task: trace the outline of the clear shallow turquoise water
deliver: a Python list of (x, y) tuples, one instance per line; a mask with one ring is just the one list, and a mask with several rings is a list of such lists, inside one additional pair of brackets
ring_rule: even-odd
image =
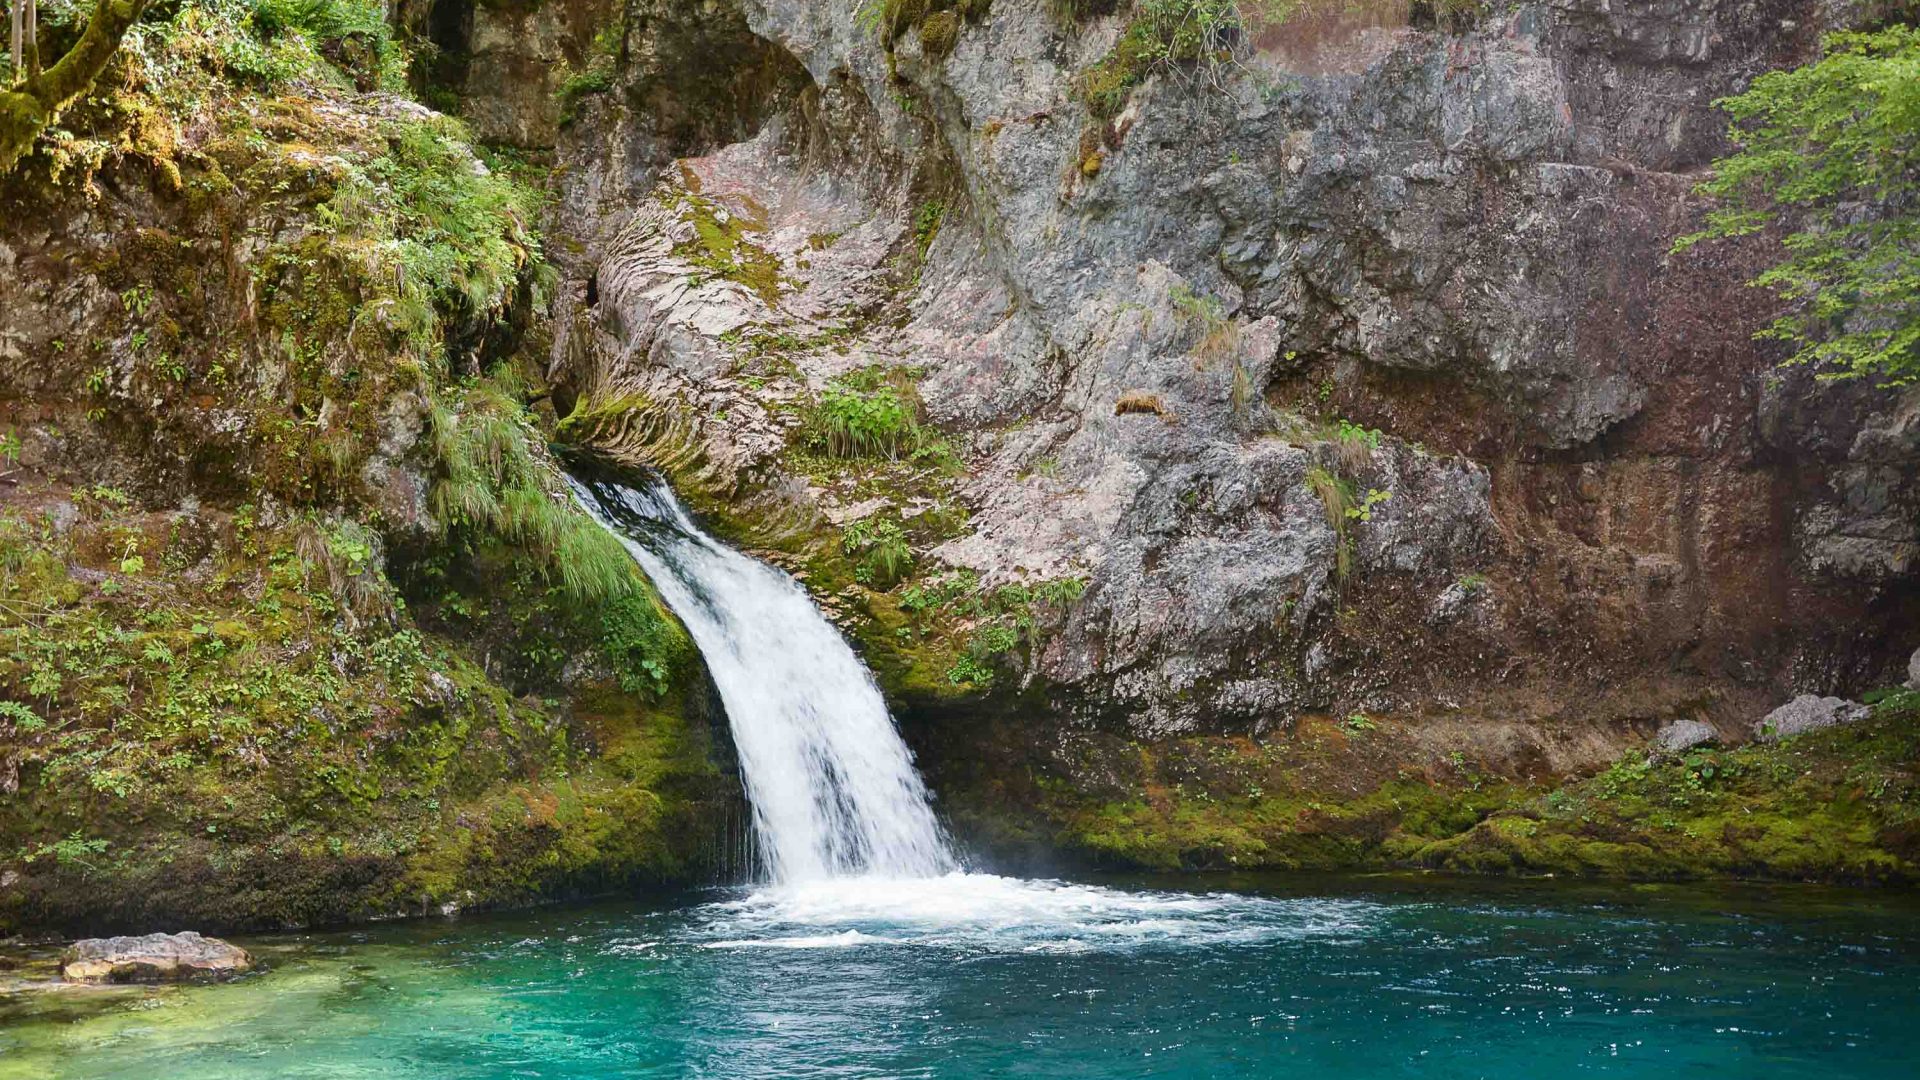
[(17, 995), (0, 1004), (0, 1077), (108, 1078), (913, 1077), (1423, 1077), (1920, 1076), (1920, 907), (1901, 893), (1605, 889), (1393, 879), (1204, 879), (1098, 888), (973, 876), (936, 883), (853, 883), (751, 896), (745, 890), (247, 941), (273, 970), (233, 984), (167, 990)]

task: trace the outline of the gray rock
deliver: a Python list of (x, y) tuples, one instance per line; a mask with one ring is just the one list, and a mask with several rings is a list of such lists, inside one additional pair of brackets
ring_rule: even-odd
[[(797, 418), (825, 384), (857, 367), (919, 370), (918, 400), (966, 468), (947, 500), (969, 511), (967, 530), (917, 555), (923, 573), (963, 567), (986, 585), (1073, 575), (1089, 585), (1022, 672), (1086, 719), (1124, 717), (1134, 734), (1254, 727), (1361, 692), (1472, 696), (1497, 672), (1527, 671), (1528, 640), (1562, 643), (1588, 626), (1519, 626), (1513, 612), (1598, 612), (1609, 636), (1581, 646), (1624, 671), (1696, 646), (1693, 612), (1716, 596), (1764, 597), (1760, 556), (1798, 545), (1806, 575), (1883, 588), (1920, 570), (1912, 529), (1920, 405), (1841, 401), (1832, 389), (1767, 397), (1763, 438), (1785, 449), (1820, 432), (1819, 467), (1848, 479), (1793, 519), (1754, 515), (1750, 404), (1670, 380), (1680, 345), (1770, 371), (1729, 311), (1744, 279), (1665, 255), (1696, 207), (1690, 179), (1723, 149), (1716, 98), (1747, 84), (1762, 45), (1771, 65), (1794, 52), (1736, 1), (1518, 2), (1454, 31), (1385, 26), (1313, 47), (1291, 40), (1267, 47), (1218, 87), (1154, 76), (1106, 120), (1088, 114), (1077, 80), (1112, 47), (1122, 19), (1063, 25), (1039, 0), (1004, 0), (939, 56), (904, 34), (889, 53), (834, 0), (743, 0), (698, 11), (645, 0), (664, 14), (629, 39), (625, 93), (596, 96), (561, 137), (554, 255), (563, 272), (550, 369), (561, 400), (581, 392), (648, 403), (585, 439), (732, 506), (797, 489), (795, 505), (754, 516), (845, 521), (869, 512), (859, 495), (784, 472)], [(1450, 432), (1512, 429), (1519, 445), (1564, 449), (1588, 444), (1642, 415), (1655, 416), (1579, 471), (1483, 460)], [(668, 85), (671, 99), (737, 115), (734, 142), (677, 144), (645, 117)], [(700, 228), (737, 220), (741, 273), (715, 273)], [(1720, 634), (1737, 650), (1789, 616), (1756, 604)], [(1654, 427), (1711, 464), (1695, 473), (1639, 464), (1673, 453), (1667, 436), (1635, 446)], [(1476, 386), (1476, 400), (1389, 388)], [(1791, 0), (1793, 14), (1827, 25), (1815, 0)], [(1385, 433), (1343, 438), (1342, 417)], [(1363, 507), (1328, 495), (1330, 475)]]
[(224, 978), (250, 970), (253, 961), (245, 949), (189, 931), (176, 934), (162, 933), (77, 940), (61, 957), (61, 976), (68, 981), (90, 983), (166, 982), (200, 978)]
[(1694, 748), (1717, 741), (1717, 733), (1712, 726), (1697, 720), (1686, 719), (1671, 722), (1663, 726), (1656, 734), (1653, 741), (1655, 755), (1661, 757), (1679, 754)]
[(1754, 725), (1755, 737), (1763, 741), (1776, 741), (1809, 732), (1864, 719), (1870, 711), (1868, 707), (1839, 698), (1805, 694), (1775, 709)]
[(1920, 690), (1920, 649), (1916, 649), (1910, 658), (1908, 666), (1908, 678), (1905, 685), (1910, 689)]

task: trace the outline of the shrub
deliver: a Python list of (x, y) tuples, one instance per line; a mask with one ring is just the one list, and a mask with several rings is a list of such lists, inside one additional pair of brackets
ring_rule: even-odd
[(1246, 42), (1238, 0), (1138, 0), (1131, 20), (1110, 53), (1081, 76), (1080, 89), (1092, 112), (1100, 119), (1110, 119), (1120, 113), (1134, 88), (1156, 72), (1180, 74), (1218, 85)]

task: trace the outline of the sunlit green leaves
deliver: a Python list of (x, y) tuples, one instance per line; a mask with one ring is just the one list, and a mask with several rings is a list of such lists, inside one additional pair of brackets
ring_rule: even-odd
[(1782, 241), (1785, 259), (1755, 278), (1752, 284), (1776, 290), (1790, 307), (1757, 336), (1789, 343), (1796, 349), (1789, 362), (1815, 365), (1829, 378), (1870, 376), (1894, 386), (1920, 379), (1920, 27), (1894, 26), (1877, 32), (1832, 34), (1825, 39), (1825, 56), (1814, 64), (1761, 76), (1746, 93), (1718, 102), (1733, 118), (1731, 136), (1742, 149), (1717, 163), (1715, 175), (1698, 189), (1720, 201), (1701, 231), (1679, 239), (1675, 250), (1685, 250), (1701, 240), (1756, 234), (1778, 221), (1793, 230)]

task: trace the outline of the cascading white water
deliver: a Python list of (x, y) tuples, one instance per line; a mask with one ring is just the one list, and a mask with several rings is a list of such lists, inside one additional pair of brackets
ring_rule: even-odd
[(867, 669), (792, 577), (718, 543), (700, 529), (663, 482), (636, 488), (608, 482), (572, 482), (582, 505), (624, 543), (695, 638), (718, 689), (731, 727), (752, 812), (760, 855), (775, 882), (794, 883), (853, 876), (924, 878), (948, 873), (958, 865), (929, 805), (926, 789)]

